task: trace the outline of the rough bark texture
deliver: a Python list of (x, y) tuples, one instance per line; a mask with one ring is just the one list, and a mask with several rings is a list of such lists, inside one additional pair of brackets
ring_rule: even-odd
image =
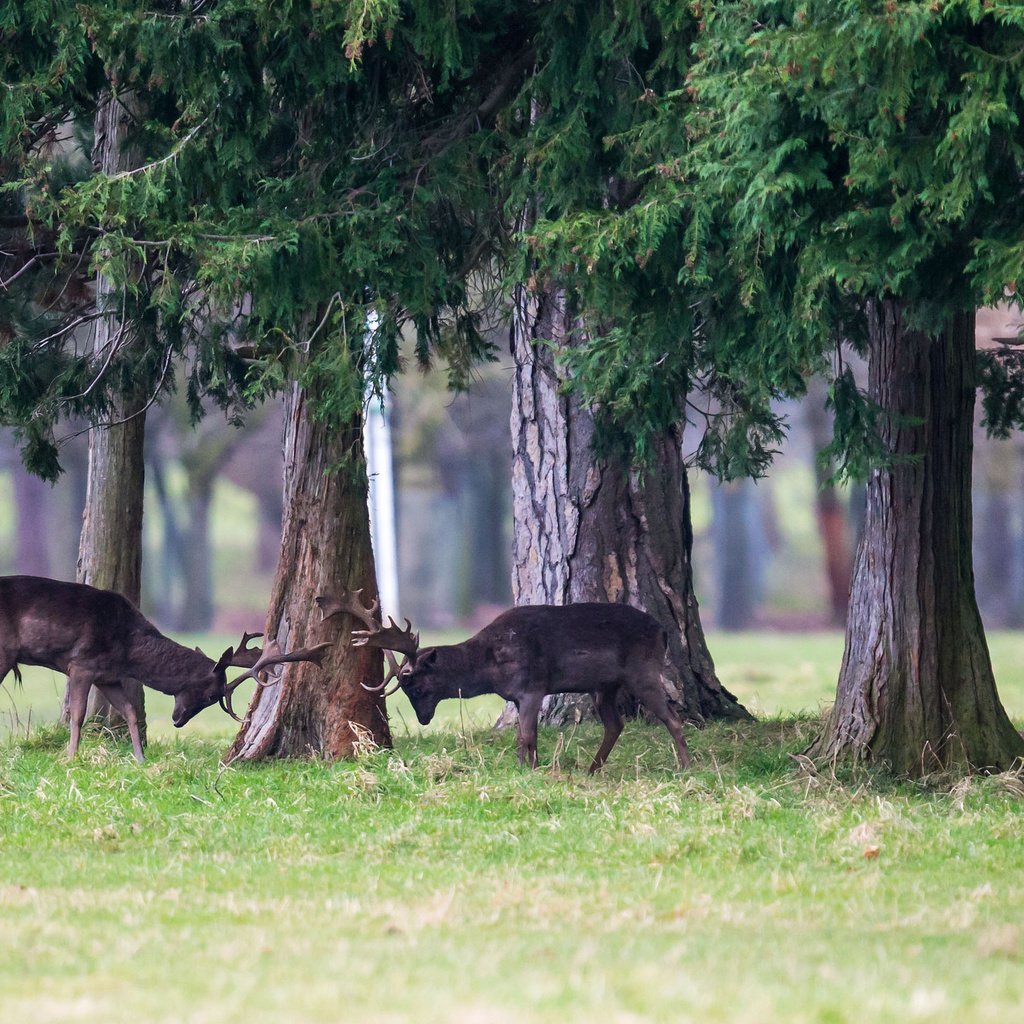
[(335, 644), (320, 667), (305, 663), (286, 665), (280, 684), (257, 690), (242, 727), (227, 754), (226, 760), (297, 756), (345, 757), (353, 755), (361, 742), (390, 747), (391, 738), (383, 699), (361, 687), (362, 681), (374, 686), (382, 680), (382, 654), (370, 648), (352, 648), (348, 642), (351, 629), (360, 625), (342, 616), (323, 623), (314, 599), (321, 593), (362, 588), (366, 602), (377, 594), (367, 506), (367, 484), (359, 418), (342, 428), (311, 417), (312, 397), (294, 385), (287, 400), (285, 438), (285, 514), (281, 551), (265, 627), (265, 642), (276, 638), (284, 651), (329, 640)]
[(975, 596), (971, 554), (971, 475), (974, 392), (974, 314), (958, 315), (937, 338), (908, 329), (900, 303), (889, 299), (870, 304), (869, 391), (884, 412), (883, 439), (896, 460), (890, 468), (875, 471), (869, 479), (865, 531), (856, 561), (843, 660), (835, 704), (824, 731), (811, 749), (811, 755), (826, 759), (849, 758), (887, 764), (895, 773), (917, 777), (953, 768), (1006, 769), (1024, 752), (1024, 740), (1013, 728), (999, 700)]
[[(145, 415), (142, 411), (144, 400), (129, 397), (114, 404), (110, 418), (116, 425), (90, 431), (87, 493), (76, 576), (78, 582), (119, 592), (138, 605), (141, 594), (141, 582)], [(131, 95), (115, 96), (108, 92), (103, 95), (96, 111), (93, 162), (103, 172), (113, 174), (134, 166), (125, 140), (136, 103)], [(90, 695), (86, 716), (98, 719), (112, 729), (127, 734), (126, 722), (95, 687)], [(125, 326), (113, 310), (96, 322), (95, 348), (101, 353), (118, 344)], [(143, 742), (147, 735), (142, 681), (122, 679), (122, 689), (135, 709)], [(114, 292), (111, 282), (100, 274), (96, 283), (96, 307), (104, 309)]]
[[(750, 717), (734, 697), (720, 685), (705, 641), (692, 584), (689, 491), (682, 459), (680, 431), (671, 430), (658, 439), (652, 469), (642, 476), (615, 462), (594, 460), (591, 448), (594, 427), (592, 415), (575, 395), (566, 394), (550, 346), (536, 344), (538, 338), (552, 339), (560, 347), (571, 344), (574, 327), (562, 293), (552, 289), (533, 308), (522, 307), (513, 328), (512, 345), (515, 364), (512, 417), (514, 529), (513, 592), (515, 604), (562, 604), (579, 601), (606, 601), (630, 604), (649, 613), (665, 626), (669, 639), (669, 662), (665, 673), (686, 719), (697, 722), (716, 717)], [(589, 696), (555, 695), (547, 699), (542, 721), (557, 724), (591, 709)], [(514, 721), (514, 708), (507, 708), (499, 724)]]

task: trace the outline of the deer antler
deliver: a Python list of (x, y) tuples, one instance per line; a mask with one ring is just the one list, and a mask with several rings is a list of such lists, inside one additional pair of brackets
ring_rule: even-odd
[[(254, 679), (260, 687), (274, 685), (278, 679), (264, 681), (260, 676), (266, 674), (268, 669), (273, 666), (291, 662), (306, 661), (312, 662), (320, 666), (325, 653), (333, 644), (328, 642), (282, 654), (278, 641), (274, 640), (266, 644), (262, 651), (246, 651), (246, 653), (258, 655), (249, 670), (226, 686), (224, 694), (220, 701), (221, 708), (238, 721), (242, 721), (233, 710), (231, 699), (233, 693), (241, 683), (250, 678)], [(243, 638), (242, 651), (248, 641)]]
[(228, 664), (234, 667), (250, 668), (256, 664), (263, 653), (260, 648), (250, 648), (246, 646), (253, 640), (263, 636), (261, 632), (255, 633), (243, 632), (242, 639), (239, 645), (234, 649)]
[[(369, 692), (384, 692), (385, 697), (395, 692), (399, 687), (397, 683), (391, 690), (385, 689), (392, 680), (397, 680), (403, 668), (416, 657), (419, 643), (419, 635), (413, 635), (410, 621), (406, 618), (406, 627), (404, 631), (389, 617), (390, 626), (384, 627), (378, 617), (380, 609), (379, 602), (376, 598), (370, 606), (363, 605), (360, 599), (361, 590), (353, 591), (343, 590), (337, 595), (320, 595), (315, 599), (323, 614), (324, 620), (337, 614), (344, 613), (352, 615), (366, 626), (366, 630), (353, 630), (351, 635), (353, 647), (370, 647), (382, 650), (388, 665), (388, 672), (382, 684), (373, 687), (362, 684)], [(394, 657), (393, 650), (405, 656), (405, 660), (400, 665)]]

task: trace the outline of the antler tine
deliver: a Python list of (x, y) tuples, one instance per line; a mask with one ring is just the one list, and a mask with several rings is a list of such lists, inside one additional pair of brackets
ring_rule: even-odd
[(253, 640), (263, 636), (262, 632), (251, 633), (243, 631), (241, 642), (233, 651), (229, 663), (232, 667), (242, 667), (249, 668), (257, 663), (263, 652), (258, 648), (249, 648), (248, 644)]
[(395, 651), (409, 658), (415, 658), (419, 645), (419, 635), (413, 633), (410, 620), (406, 619), (405, 629), (400, 628), (393, 618), (389, 617), (388, 627), (380, 626), (367, 630), (353, 630), (352, 635), (352, 646), (368, 646)]
[(388, 665), (388, 671), (382, 683), (377, 686), (369, 686), (364, 682), (360, 685), (370, 693), (378, 693), (382, 691), (384, 697), (390, 696), (400, 688), (399, 682), (390, 690), (385, 689), (393, 679), (398, 679), (402, 669), (410, 660), (406, 658), (400, 665), (390, 650), (382, 649)]
[(226, 686), (224, 695), (221, 699), (221, 705), (227, 713), (238, 720), (238, 717), (233, 710), (231, 699), (233, 693), (241, 683), (252, 677), (260, 687), (273, 685), (277, 682), (263, 681), (258, 677), (272, 666), (291, 662), (306, 661), (312, 662), (320, 666), (326, 650), (333, 646), (330, 642), (321, 643), (309, 648), (303, 648), (287, 653), (282, 653), (278, 642), (274, 640), (266, 644), (257, 661), (243, 674)]

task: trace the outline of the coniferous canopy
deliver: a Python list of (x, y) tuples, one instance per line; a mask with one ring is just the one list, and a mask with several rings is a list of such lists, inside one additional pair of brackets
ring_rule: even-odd
[[(672, 400), (688, 382), (703, 383), (717, 399), (702, 455), (724, 473), (762, 468), (781, 424), (765, 403), (774, 396), (801, 393), (808, 372), (830, 371), (837, 426), (836, 450), (846, 471), (860, 472), (881, 455), (874, 437), (874, 414), (843, 365), (841, 344), (863, 341), (865, 297), (893, 295), (906, 302), (918, 327), (932, 332), (956, 311), (1001, 301), (1020, 305), (1024, 87), (1024, 11), (1019, 4), (944, 0), (922, 3), (887, 0), (724, 0), (650, 6), (647, 39), (659, 49), (631, 125), (608, 140), (608, 150), (618, 152), (634, 199), (628, 208), (558, 210), (535, 227), (535, 247), (550, 267), (562, 262), (595, 314), (614, 309), (606, 328), (575, 354), (581, 388), (599, 404), (621, 436), (642, 438), (675, 415)], [(1014, 350), (984, 354), (987, 421), (994, 430), (1021, 423), (1019, 360)]]
[[(17, 250), (0, 264), (3, 281), (20, 284), (18, 299), (0, 307), (0, 329), (9, 340), (0, 355), (0, 394), (5, 416), (23, 434), (27, 464), (49, 476), (58, 471), (52, 428), (60, 414), (102, 419), (113, 397), (130, 381), (154, 397), (173, 382), (172, 364), (183, 359), (194, 412), (210, 397), (236, 412), (292, 377), (320, 379), (323, 416), (344, 417), (398, 368), (398, 333), (404, 322), (415, 325), (420, 360), (443, 351), (458, 385), (487, 348), (479, 330), (481, 295), (504, 232), (491, 166), (500, 121), (533, 61), (532, 7), (485, 2), (457, 12), (434, 5), (213, 2), (111, 3), (18, 4), (0, 16), (9, 51), (2, 136), (5, 211)], [(131, 148), (139, 154), (136, 169), (116, 175), (95, 173), (73, 135), (86, 132), (103, 89), (132, 98)], [(107, 352), (92, 353), (87, 325), (99, 315), (89, 281), (98, 273), (115, 282), (118, 318), (128, 325)]]

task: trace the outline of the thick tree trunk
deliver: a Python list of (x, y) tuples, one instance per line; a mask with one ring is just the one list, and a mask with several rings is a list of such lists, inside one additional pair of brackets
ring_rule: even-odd
[[(522, 308), (513, 327), (512, 343), (515, 362), (512, 415), (514, 531), (513, 596), (516, 604), (562, 604), (579, 601), (605, 601), (631, 604), (648, 612), (664, 625), (669, 635), (669, 662), (665, 675), (687, 720), (699, 722), (711, 718), (750, 717), (718, 680), (705, 641), (692, 584), (689, 494), (678, 429), (667, 432), (656, 441), (654, 462), (643, 475), (613, 460), (595, 460), (591, 447), (594, 425), (591, 413), (574, 394), (565, 394), (563, 378), (549, 345), (537, 345), (537, 338), (552, 339), (558, 349), (571, 344), (575, 328), (561, 292), (551, 289), (533, 309)], [(575, 716), (581, 707), (590, 712), (590, 697), (558, 695), (548, 699), (542, 720), (555, 724)], [(514, 708), (508, 707), (500, 724), (514, 721)]]
[(953, 768), (1005, 769), (1024, 753), (1024, 740), (1014, 729), (999, 700), (975, 596), (971, 554), (971, 473), (974, 394), (974, 314), (960, 314), (934, 339), (907, 327), (899, 301), (885, 298), (869, 305), (870, 343), (869, 391), (884, 413), (880, 430), (894, 461), (890, 467), (874, 471), (869, 481), (865, 529), (855, 568), (844, 654), (836, 701), (823, 733), (810, 750), (813, 756), (825, 759), (849, 758), (886, 764), (897, 774), (917, 777)]
[[(77, 571), (77, 581), (120, 592), (137, 604), (141, 597), (141, 583), (145, 416), (142, 399), (128, 397), (114, 403), (110, 419), (117, 425), (90, 431), (88, 483)], [(107, 91), (100, 100), (95, 119), (94, 163), (103, 173), (113, 174), (133, 166), (126, 140), (135, 103), (131, 95), (115, 96)], [(125, 326), (112, 308), (97, 322), (95, 348), (101, 354), (118, 345)], [(90, 693), (87, 716), (98, 719), (119, 732), (128, 732), (123, 719), (95, 688)], [(146, 727), (143, 682), (124, 679), (120, 682), (138, 717), (140, 733), (145, 743)], [(98, 309), (116, 306), (112, 283), (101, 275), (96, 282), (96, 300)]]
[(360, 625), (343, 616), (323, 623), (314, 599), (318, 594), (360, 589), (368, 603), (377, 593), (367, 502), (367, 479), (362, 447), (361, 418), (341, 426), (312, 416), (313, 397), (293, 384), (286, 407), (285, 460), (285, 516), (281, 551), (266, 622), (266, 641), (277, 639), (284, 651), (329, 640), (335, 644), (319, 668), (307, 663), (287, 664), (280, 684), (257, 690), (242, 727), (227, 754), (226, 761), (309, 755), (333, 758), (352, 756), (361, 742), (390, 747), (391, 739), (383, 698), (365, 690), (360, 683), (377, 684), (382, 680), (381, 652), (368, 648), (352, 648), (348, 642), (351, 629)]

